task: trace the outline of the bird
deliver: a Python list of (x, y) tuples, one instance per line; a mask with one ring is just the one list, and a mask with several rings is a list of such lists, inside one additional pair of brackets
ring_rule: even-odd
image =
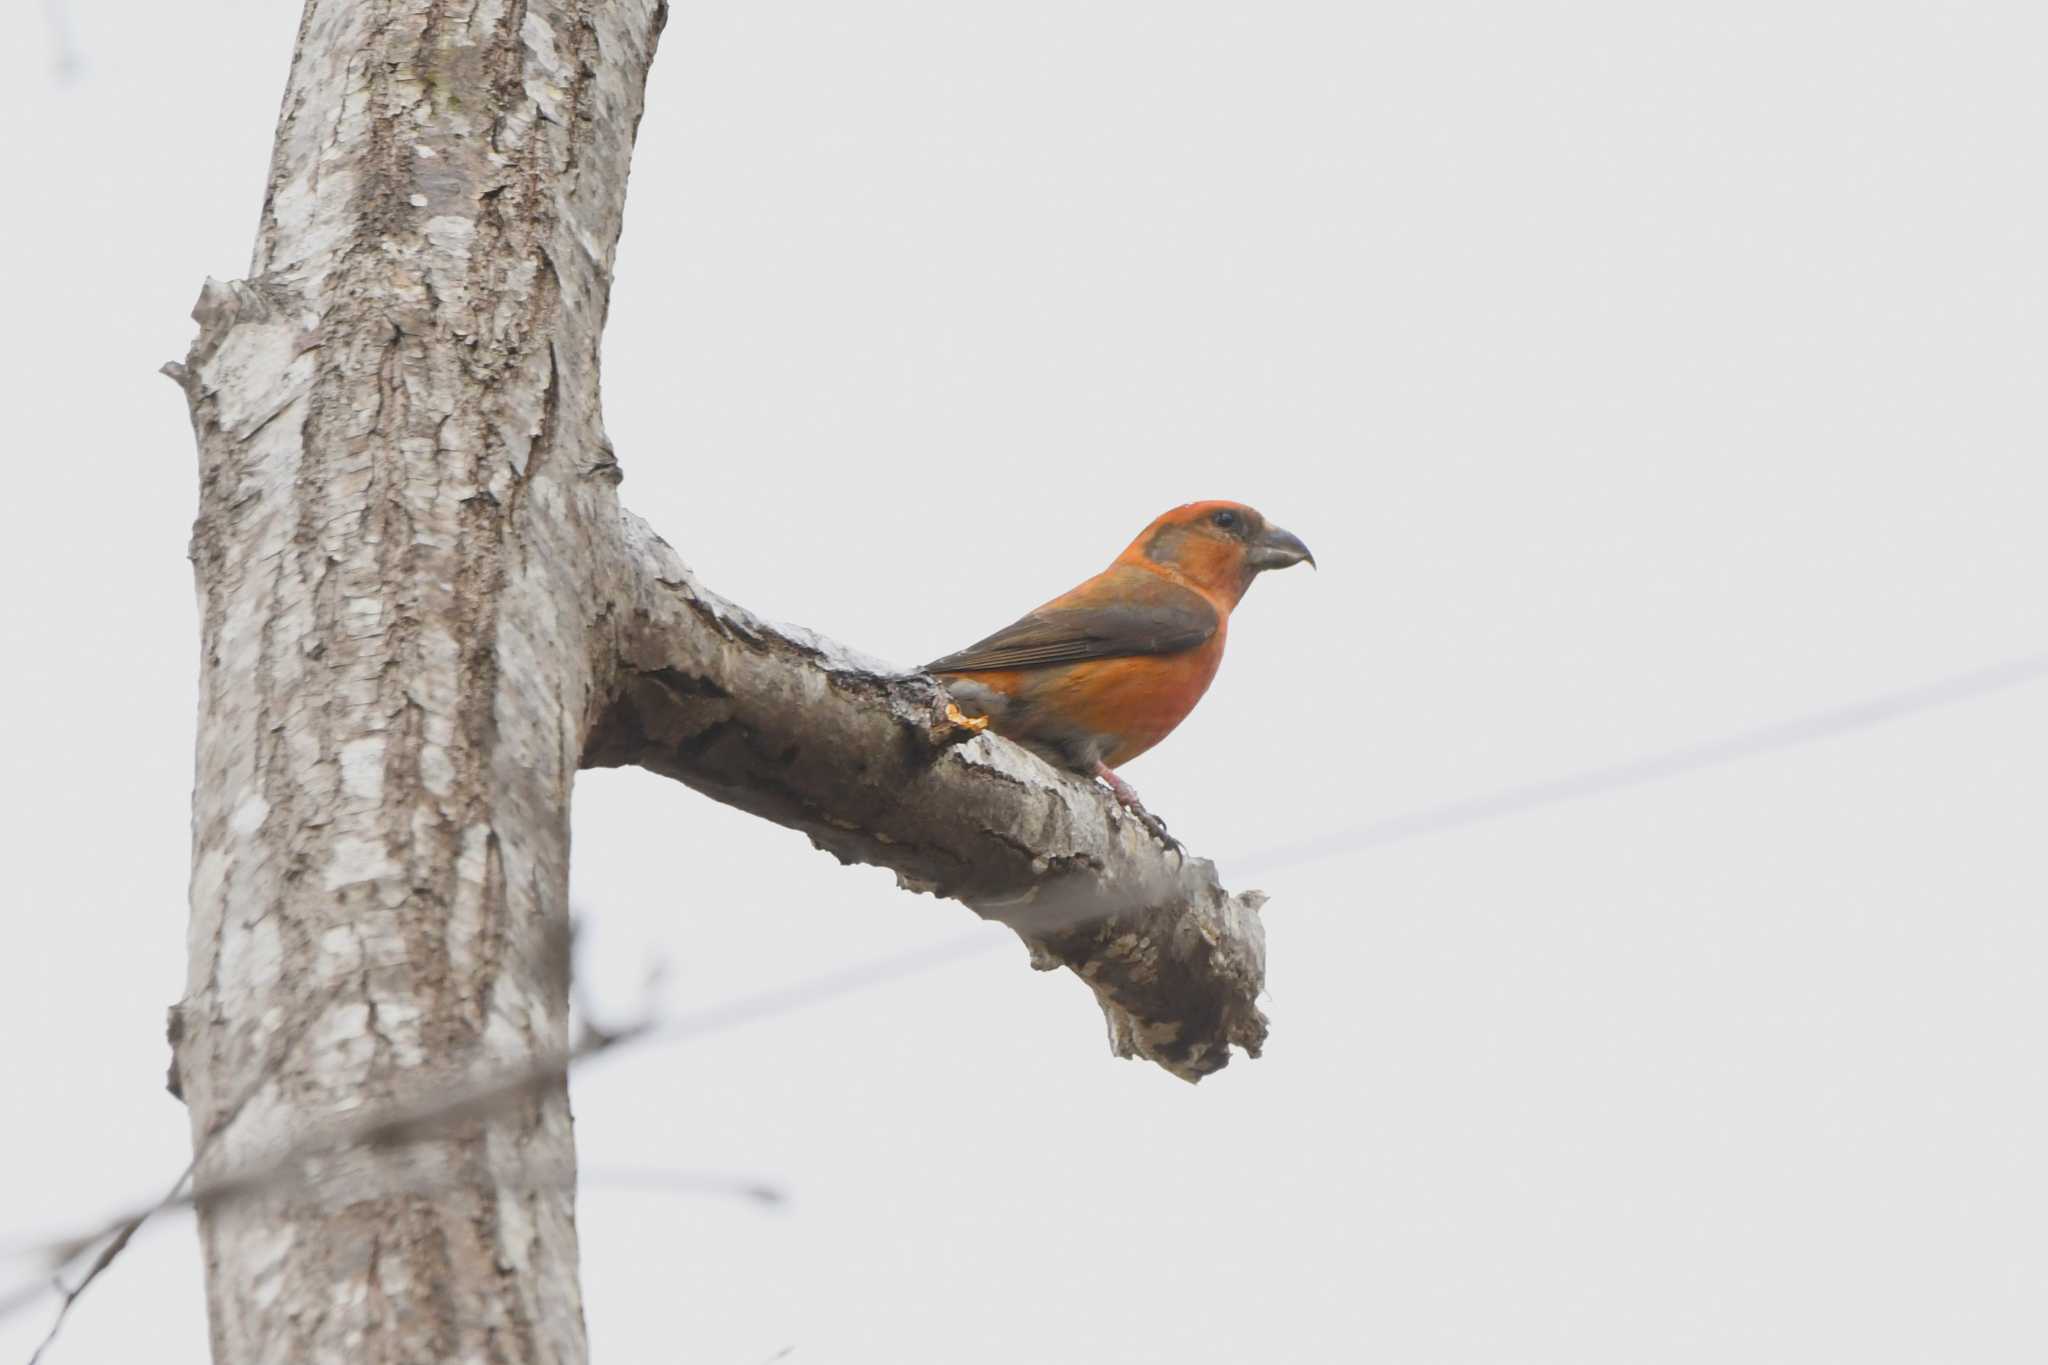
[(1260, 573), (1316, 560), (1303, 541), (1241, 502), (1215, 500), (1186, 503), (1157, 516), (1105, 570), (985, 638), (923, 666), (952, 696), (948, 717), (973, 730), (988, 728), (1064, 769), (1103, 781), (1117, 801), (1171, 848), (1179, 846), (1116, 770), (1160, 743), (1186, 718), (1207, 690), (1222, 660), (1230, 614)]

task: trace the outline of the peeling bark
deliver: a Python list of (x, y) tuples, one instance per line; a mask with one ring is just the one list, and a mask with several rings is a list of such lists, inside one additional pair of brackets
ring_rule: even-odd
[(423, 1140), (407, 1167), (447, 1173), (446, 1189), (307, 1178), (210, 1207), (203, 1196), (346, 1117), (401, 1109), (479, 1072), (514, 1073), (566, 1052), (569, 795), (578, 765), (637, 763), (805, 833), (839, 858), (893, 867), (906, 887), (954, 897), (1018, 930), (1041, 966), (1070, 966), (1103, 1001), (1116, 1049), (1195, 1080), (1263, 1041), (1260, 897), (1224, 893), (1210, 864), (1166, 852), (1097, 789), (1000, 740), (947, 723), (937, 684), (750, 615), (699, 586), (670, 549), (617, 505), (618, 471), (599, 416), (598, 353), (645, 78), (667, 10), (660, 0), (309, 0), (293, 60), (249, 279), (205, 285), (190, 356), (166, 369), (186, 391), (199, 450), (200, 504), (192, 542), (202, 643), (187, 990), (171, 1014), (172, 1088), (190, 1106), (215, 1360), (580, 1362), (584, 1352), (571, 1181), (534, 1182), (531, 1171), (574, 1172), (567, 1094), (555, 1083)]
[[(192, 544), (203, 634), (188, 982), (177, 1018), (175, 1075), (189, 1104), (202, 1188), (341, 1114), (405, 1102), (481, 1067), (520, 1067), (567, 1045), (563, 958), (571, 781), (610, 666), (592, 605), (615, 596), (615, 562), (591, 547), (617, 538), (616, 475), (598, 418), (597, 358), (631, 147), (663, 5), (484, 1), (472, 9), (419, 0), (311, 0), (301, 24), (249, 280), (208, 284), (194, 313), (200, 333), (177, 377), (189, 398), (200, 457), (200, 506)], [(571, 1189), (495, 1182), (505, 1166), (574, 1168), (566, 1092), (558, 1086), (500, 1116), (434, 1140), (419, 1159), (462, 1177), (443, 1193), (370, 1195), (336, 1210), (289, 1190), (200, 1212), (215, 1359), (224, 1362), (448, 1359), (571, 1362), (584, 1359)]]

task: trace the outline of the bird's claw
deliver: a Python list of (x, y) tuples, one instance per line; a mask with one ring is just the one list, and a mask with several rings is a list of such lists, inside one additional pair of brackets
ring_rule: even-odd
[(1163, 820), (1140, 805), (1129, 809), (1145, 829), (1169, 851), (1176, 852), (1185, 852), (1184, 847), (1176, 837), (1171, 834)]
[(979, 732), (987, 728), (990, 722), (987, 716), (973, 717), (966, 716), (955, 703), (948, 702), (945, 711), (946, 719), (953, 725), (974, 732)]
[(1164, 821), (1146, 808), (1133, 788), (1105, 764), (1098, 763), (1096, 775), (1106, 783), (1120, 806), (1133, 815), (1144, 828), (1170, 851), (1184, 852), (1184, 847), (1168, 830)]

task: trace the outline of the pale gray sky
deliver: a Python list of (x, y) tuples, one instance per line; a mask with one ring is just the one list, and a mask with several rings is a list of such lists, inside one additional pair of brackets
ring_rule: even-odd
[[(1264, 580), (1238, 613), (1221, 679), (1187, 726), (1128, 776), (1234, 886), (1253, 854), (1444, 802), (1664, 750), (2048, 648), (2048, 11), (2037, 5), (922, 3), (678, 4), (649, 94), (606, 346), (606, 407), (629, 499), (720, 592), (907, 665), (967, 642), (1102, 565), (1155, 512), (1191, 497), (1240, 497), (1306, 538), (1324, 568)], [(1108, 1056), (1087, 990), (1005, 947), (883, 989), (593, 1069), (574, 1089), (585, 1166), (743, 1173), (786, 1186), (787, 1209), (594, 1185), (580, 1203), (592, 1353), (601, 1361), (994, 1365), (2030, 1361), (2047, 1357), (2048, 685), (2034, 685), (1779, 755), (1313, 864), (1269, 868), (1272, 1047), (1197, 1088)], [(14, 424), (0, 635), (12, 732), (4, 797), (11, 933), (0, 959), (1, 1241), (63, 1228), (159, 1190), (186, 1158), (184, 1114), (161, 1092), (163, 1012), (182, 985), (195, 632), (186, 562), (195, 462), (180, 395), (152, 370), (184, 351), (200, 279), (245, 270), (296, 6), (69, 0), (79, 78), (54, 78), (55, 39), (13, 44), (4, 59), (7, 407)], [(972, 918), (653, 777), (597, 772), (578, 784), (576, 874), (596, 997), (629, 1009), (655, 959), (680, 1010), (971, 931)], [(171, 1220), (83, 1300), (52, 1362), (204, 1361), (204, 1310), (190, 1222)], [(0, 1321), (0, 1359), (24, 1359), (47, 1313)]]

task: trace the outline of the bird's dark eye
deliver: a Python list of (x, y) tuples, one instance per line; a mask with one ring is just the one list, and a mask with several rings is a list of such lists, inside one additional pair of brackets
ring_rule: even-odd
[(1213, 524), (1219, 528), (1226, 530), (1235, 530), (1240, 522), (1236, 512), (1225, 508), (1214, 513), (1211, 519)]

